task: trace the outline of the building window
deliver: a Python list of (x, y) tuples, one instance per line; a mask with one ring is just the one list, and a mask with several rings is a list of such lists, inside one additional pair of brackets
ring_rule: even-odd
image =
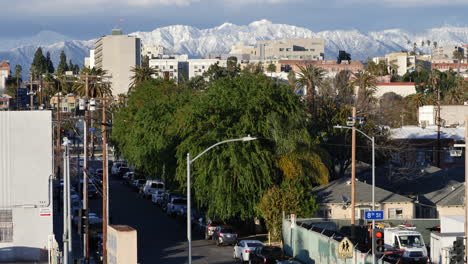
[(388, 211), (388, 218), (391, 219), (402, 219), (403, 217), (403, 209), (399, 208), (389, 208)]
[(170, 69), (173, 69), (173, 66), (171, 64)]
[(365, 219), (365, 212), (370, 211), (371, 211), (371, 208), (369, 207), (362, 207), (358, 208), (355, 208), (355, 218), (360, 219)]
[(284, 48), (279, 48), (279, 51), (284, 51)]
[(0, 209), (0, 243), (14, 242), (13, 241), (13, 227), (12, 210), (10, 209)]
[(332, 214), (331, 213), (331, 209), (329, 208), (320, 208), (318, 211), (318, 216), (324, 218), (331, 218)]

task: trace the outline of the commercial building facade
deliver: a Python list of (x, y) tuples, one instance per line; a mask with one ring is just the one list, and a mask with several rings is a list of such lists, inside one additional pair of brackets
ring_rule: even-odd
[(305, 38), (303, 39), (291, 39), (275, 40), (259, 41), (254, 46), (244, 45), (240, 43), (237, 44), (232, 47), (230, 54), (242, 55), (245, 54), (249, 55), (252, 60), (281, 60), (279, 59), (288, 60), (324, 60), (324, 39)]
[(95, 67), (105, 70), (111, 76), (110, 80), (111, 82), (112, 93), (115, 97), (119, 94), (127, 94), (132, 75), (131, 68), (136, 67), (141, 65), (141, 40), (135, 36), (123, 35), (121, 31), (114, 29), (112, 35), (108, 35), (101, 38), (96, 41), (94, 50), (95, 60)]
[[(461, 52), (463, 56), (465, 59), (468, 54), (466, 54), (466, 46), (457, 45), (453, 45), (455, 46), (445, 46), (433, 48), (432, 53), (432, 62), (435, 63), (451, 63), (458, 62), (456, 58), (452, 54), (456, 51)], [(465, 62), (466, 64), (466, 59)]]
[(203, 76), (204, 73), (209, 69), (211, 65), (218, 63), (220, 67), (225, 67), (227, 66), (227, 62), (226, 60), (214, 59), (190, 59), (189, 61), (188, 59), (189, 67), (189, 77), (190, 79), (194, 77)]
[(154, 57), (149, 60), (149, 67), (152, 67), (156, 72), (154, 77), (166, 79), (172, 79), (178, 82), (182, 80), (188, 79), (189, 74), (189, 70), (188, 55), (180, 55), (178, 56), (166, 56)]

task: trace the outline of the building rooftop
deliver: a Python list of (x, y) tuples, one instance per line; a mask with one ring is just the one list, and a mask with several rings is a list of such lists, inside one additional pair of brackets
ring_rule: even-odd
[[(429, 126), (425, 128), (420, 127), (416, 126), (404, 126), (401, 128), (390, 129), (391, 138), (394, 139), (437, 139), (437, 126)], [(441, 127), (441, 139), (453, 139), (459, 141), (464, 141), (465, 135), (465, 127), (449, 128)]]
[[(334, 203), (343, 204), (351, 201), (351, 183), (349, 178), (343, 178), (334, 181), (326, 185), (314, 188), (312, 192), (316, 197), (318, 203)], [(375, 201), (378, 203), (388, 203), (411, 202), (414, 200), (407, 197), (376, 187), (375, 188)], [(360, 181), (356, 181), (355, 186), (355, 197), (357, 203), (372, 203), (372, 185)]]

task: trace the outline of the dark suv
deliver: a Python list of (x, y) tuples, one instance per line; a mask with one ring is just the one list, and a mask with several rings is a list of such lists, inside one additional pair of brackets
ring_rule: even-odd
[(255, 249), (255, 251), (251, 252), (249, 256), (250, 258), (250, 263), (254, 264), (259, 263), (276, 264), (278, 260), (282, 260), (284, 258), (283, 255), (282, 249), (280, 247), (272, 246), (260, 246)]
[(225, 244), (233, 245), (236, 244), (237, 240), (237, 235), (230, 226), (218, 226), (213, 233), (213, 239), (216, 243), (217, 247), (218, 246)]

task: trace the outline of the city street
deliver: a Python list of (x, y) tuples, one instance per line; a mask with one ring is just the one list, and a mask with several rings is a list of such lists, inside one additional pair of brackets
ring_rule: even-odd
[[(160, 263), (175, 264), (186, 263), (187, 259), (186, 226), (182, 219), (176, 219), (166, 215), (162, 210), (151, 203), (151, 200), (147, 200), (140, 197), (137, 192), (133, 191), (129, 186), (123, 185), (121, 181), (110, 178), (110, 223), (114, 225), (129, 225), (137, 230), (138, 242), (138, 259), (139, 263)], [(192, 245), (193, 264), (217, 264), (234, 263), (232, 256), (233, 251), (232, 246), (226, 246), (218, 247), (211, 241), (206, 241), (199, 235), (194, 235)], [(95, 212), (101, 215), (101, 199), (90, 199), (90, 206), (91, 212)], [(98, 161), (92, 164), (98, 166)]]

